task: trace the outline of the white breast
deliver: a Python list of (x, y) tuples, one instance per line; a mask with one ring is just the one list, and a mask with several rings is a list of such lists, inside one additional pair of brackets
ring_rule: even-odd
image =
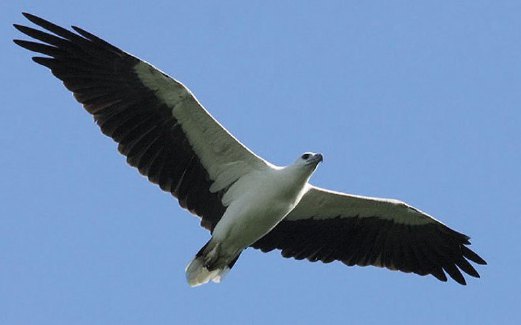
[(302, 177), (288, 168), (282, 168), (276, 169), (270, 168), (263, 171), (256, 171), (244, 176), (235, 183), (226, 194), (222, 201), (229, 203), (228, 208), (214, 230), (213, 237), (221, 242), (230, 249), (243, 249), (262, 237), (277, 225), (296, 205), (306, 191), (307, 177)]

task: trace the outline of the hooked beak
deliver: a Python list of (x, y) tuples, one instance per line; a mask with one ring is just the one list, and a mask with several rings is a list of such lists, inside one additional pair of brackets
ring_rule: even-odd
[(324, 160), (322, 154), (318, 153), (314, 155), (314, 156), (309, 159), (308, 164), (312, 164), (316, 165)]

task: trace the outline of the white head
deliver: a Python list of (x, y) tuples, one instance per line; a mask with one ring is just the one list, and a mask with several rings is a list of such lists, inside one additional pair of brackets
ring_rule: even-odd
[(323, 161), (323, 157), (320, 153), (306, 152), (299, 156), (297, 160), (292, 164), (283, 168), (286, 170), (297, 179), (303, 183), (307, 183), (309, 179), (315, 170), (319, 163)]
[(309, 168), (313, 171), (314, 171), (319, 163), (323, 161), (323, 157), (322, 154), (318, 153), (308, 152), (306, 152), (299, 156), (299, 158), (295, 161), (294, 165), (299, 166), (304, 166)]

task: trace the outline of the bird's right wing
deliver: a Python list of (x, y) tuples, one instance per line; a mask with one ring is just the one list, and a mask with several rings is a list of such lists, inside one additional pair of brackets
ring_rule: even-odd
[(74, 27), (75, 33), (33, 15), (23, 13), (27, 19), (46, 30), (42, 31), (21, 25), (14, 25), (18, 30), (40, 42), (15, 40), (16, 44), (29, 50), (45, 55), (45, 57), (33, 57), (34, 61), (50, 69), (55, 76), (61, 80), (74, 96), (94, 118), (102, 132), (119, 143), (118, 150), (127, 157), (128, 163), (136, 168), (151, 181), (178, 198), (181, 206), (202, 217), (202, 226), (212, 230), (226, 208), (221, 199), (226, 189), (244, 174), (257, 169), (269, 168), (270, 164), (256, 155), (238, 141), (209, 114), (186, 87), (149, 64), (127, 53), (82, 29)]
[(412, 272), (422, 275), (432, 274), (441, 281), (447, 281), (444, 271), (461, 284), (465, 284), (465, 280), (459, 269), (474, 277), (480, 276), (467, 260), (480, 264), (487, 264), (484, 260), (466, 246), (470, 244), (468, 236), (455, 231), (423, 212), (401, 201), (357, 196), (311, 187), (291, 213), (270, 232), (251, 246), (266, 252), (275, 249), (281, 249), (283, 257), (291, 257), (313, 261), (329, 262), (338, 260), (349, 266), (356, 265), (363, 266), (372, 265), (405, 272)]

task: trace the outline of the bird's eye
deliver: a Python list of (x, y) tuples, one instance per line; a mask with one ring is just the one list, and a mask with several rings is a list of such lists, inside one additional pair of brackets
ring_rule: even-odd
[(301, 158), (305, 160), (307, 160), (310, 156), (310, 154), (308, 153), (304, 154), (303, 154)]

